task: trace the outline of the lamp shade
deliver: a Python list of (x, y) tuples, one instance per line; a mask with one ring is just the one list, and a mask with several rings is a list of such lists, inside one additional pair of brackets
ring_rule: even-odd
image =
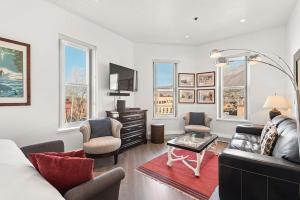
[(211, 49), (210, 56), (212, 58), (217, 58), (221, 57), (221, 51), (220, 51), (217, 49), (213, 49), (212, 51)]
[(248, 61), (250, 65), (254, 65), (263, 60), (262, 59), (258, 54), (253, 55), (249, 56)]
[(227, 65), (228, 63), (228, 59), (224, 57), (220, 57), (216, 59), (215, 64), (216, 67), (223, 67)]
[(288, 109), (290, 105), (288, 101), (284, 97), (280, 96), (268, 96), (263, 106), (263, 108), (271, 109), (275, 108), (282, 109)]

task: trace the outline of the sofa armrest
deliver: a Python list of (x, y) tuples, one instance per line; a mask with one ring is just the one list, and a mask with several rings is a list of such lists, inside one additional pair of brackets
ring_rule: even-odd
[(262, 131), (264, 127), (263, 125), (255, 125), (249, 124), (251, 125), (246, 124), (244, 125), (237, 125), (236, 128), (236, 132), (239, 133), (243, 133), (255, 135), (260, 136)]
[[(299, 165), (292, 163), (281, 158), (277, 158), (269, 156), (246, 152), (233, 149), (226, 149), (220, 154), (219, 161), (219, 194), (221, 199), (239, 200), (242, 195), (247, 197), (247, 199), (262, 199), (271, 200), (275, 198), (274, 196), (279, 197), (275, 199), (297, 199), (299, 194), (300, 173), (300, 169)], [(257, 191), (261, 191), (258, 194)]]
[(64, 144), (62, 140), (55, 140), (57, 141), (53, 141), (36, 144), (22, 147), (20, 148), (27, 158), (28, 154), (33, 153), (51, 152), (64, 152)]
[(96, 199), (107, 200), (118, 200), (120, 183), (121, 181), (125, 176), (124, 170), (122, 168), (118, 167), (97, 177), (94, 178), (94, 179), (73, 188), (65, 193), (64, 197), (68, 200), (92, 200)]

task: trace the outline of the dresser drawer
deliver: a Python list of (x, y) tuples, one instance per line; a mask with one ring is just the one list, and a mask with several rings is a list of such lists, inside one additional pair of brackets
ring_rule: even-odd
[(144, 123), (140, 124), (136, 124), (122, 128), (121, 131), (121, 133), (127, 133), (139, 130), (143, 130), (145, 127)]
[(120, 116), (121, 123), (122, 121), (123, 123), (126, 122), (134, 121), (142, 119), (144, 119), (144, 114), (142, 113), (137, 114), (125, 115)]
[(127, 135), (127, 137), (122, 137), (122, 145), (133, 142), (133, 141), (140, 140), (144, 140), (145, 138), (145, 136), (143, 132), (137, 132), (136, 134), (132, 135)]

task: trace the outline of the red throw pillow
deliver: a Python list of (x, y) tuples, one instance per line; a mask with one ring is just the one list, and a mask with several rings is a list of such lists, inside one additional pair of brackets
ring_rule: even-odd
[(92, 179), (94, 160), (88, 158), (66, 157), (60, 157), (51, 155), (39, 154), (35, 156), (36, 158), (39, 170), (41, 175), (59, 191), (63, 194), (68, 190), (76, 186), (88, 181)]
[(36, 155), (44, 154), (45, 155), (52, 155), (62, 157), (68, 156), (71, 157), (77, 157), (84, 158), (85, 156), (84, 151), (82, 150), (73, 150), (75, 151), (63, 152), (51, 152), (35, 153), (30, 153), (28, 157), (29, 157), (29, 159), (36, 169), (39, 171), (36, 158)]

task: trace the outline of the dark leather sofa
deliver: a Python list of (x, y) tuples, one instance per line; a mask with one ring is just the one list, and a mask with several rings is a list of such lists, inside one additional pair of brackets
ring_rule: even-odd
[(215, 200), (300, 200), (300, 193), (299, 189), (300, 183), (300, 170), (298, 136), (295, 120), (282, 115), (272, 118), (272, 122), (277, 125), (277, 130), (280, 136), (275, 145), (272, 156), (260, 155), (260, 137), (263, 126), (237, 126), (236, 132), (233, 136), (228, 148), (221, 153), (219, 159), (219, 186), (210, 199)]

